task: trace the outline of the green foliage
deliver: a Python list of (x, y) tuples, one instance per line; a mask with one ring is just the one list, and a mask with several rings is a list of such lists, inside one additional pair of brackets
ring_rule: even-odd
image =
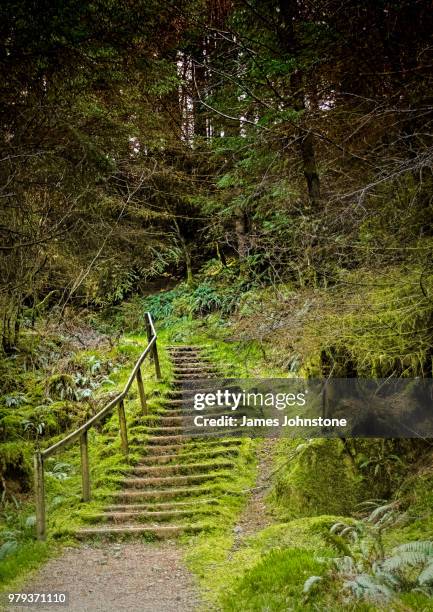
[(76, 384), (73, 376), (66, 374), (55, 374), (47, 381), (46, 390), (47, 397), (54, 400), (56, 399), (63, 400), (77, 400), (78, 396)]
[(145, 311), (151, 312), (153, 319), (158, 323), (159, 327), (171, 327), (177, 319), (206, 316), (213, 313), (217, 313), (222, 317), (226, 317), (236, 310), (245, 291), (252, 286), (253, 282), (239, 277), (239, 267), (233, 265), (227, 268), (223, 267), (219, 261), (211, 260), (197, 277), (194, 285), (180, 284), (174, 289), (159, 292), (147, 297), (136, 297), (122, 304), (111, 316), (111, 320), (114, 327), (120, 327), (126, 331), (143, 331), (145, 327)]
[(41, 564), (48, 559), (53, 547), (45, 543), (28, 541), (25, 545), (19, 547), (12, 551), (8, 546), (10, 553), (4, 558), (0, 564), (0, 582), (3, 584), (10, 583), (16, 579), (24, 571), (29, 571), (37, 569)]
[[(414, 269), (410, 271), (395, 269), (388, 269), (380, 274), (367, 271), (341, 274), (341, 278), (350, 285), (362, 284), (364, 288), (362, 293), (349, 288), (347, 293), (340, 289), (338, 297), (335, 291), (324, 292), (320, 307), (320, 317), (307, 322), (301, 350), (304, 355), (308, 355), (303, 371), (311, 375), (320, 375), (324, 368), (333, 369), (333, 376), (347, 376), (386, 377), (392, 375), (413, 377), (431, 375), (432, 359), (430, 350), (432, 306), (431, 301), (422, 291), (419, 283), (421, 271)], [(347, 312), (344, 303), (351, 300), (350, 308)], [(430, 287), (431, 279), (425, 278), (426, 287)]]
[(369, 502), (368, 506), (375, 507), (365, 519), (353, 521), (349, 524), (342, 522), (335, 523), (329, 531), (328, 541), (343, 555), (327, 561), (330, 567), (322, 580), (318, 581), (313, 575), (305, 583), (304, 588), (308, 593), (313, 585), (322, 592), (332, 584), (334, 589), (343, 589), (350, 597), (378, 602), (382, 601), (395, 600), (397, 594), (411, 592), (421, 592), (425, 595), (433, 595), (433, 543), (429, 541), (414, 541), (398, 545), (388, 554), (385, 549), (383, 540), (384, 532), (393, 527), (402, 519), (396, 503)]
[(27, 403), (27, 399), (25, 395), (26, 394), (20, 393), (19, 392), (14, 394), (4, 396), (4, 401), (7, 408), (19, 407)]

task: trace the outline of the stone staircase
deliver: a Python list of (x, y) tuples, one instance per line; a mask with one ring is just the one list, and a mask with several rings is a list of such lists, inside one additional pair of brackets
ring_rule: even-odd
[(240, 438), (220, 437), (211, 439), (191, 437), (185, 430), (185, 425), (192, 421), (194, 415), (191, 401), (185, 391), (185, 387), (192, 381), (216, 377), (216, 372), (210, 361), (202, 356), (200, 348), (191, 346), (174, 346), (169, 348), (174, 374), (173, 388), (161, 411), (147, 423), (149, 436), (143, 457), (131, 470), (123, 482), (123, 488), (111, 495), (110, 501), (99, 514), (89, 514), (86, 518), (90, 525), (79, 530), (76, 535), (81, 539), (93, 537), (125, 537), (129, 535), (139, 535), (152, 539), (177, 536), (183, 533), (192, 533), (210, 528), (210, 518), (215, 519), (219, 512), (219, 499), (227, 494), (241, 443)]

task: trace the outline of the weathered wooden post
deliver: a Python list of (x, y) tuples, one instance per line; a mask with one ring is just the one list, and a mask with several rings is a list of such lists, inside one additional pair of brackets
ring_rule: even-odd
[(142, 411), (143, 414), (147, 414), (147, 403), (144, 388), (142, 376), (141, 372), (141, 368), (138, 368), (137, 373), (137, 383), (139, 392), (140, 400)]
[[(151, 355), (154, 361), (156, 378), (159, 380), (161, 379), (161, 373), (158, 354), (156, 340), (152, 347)], [(152, 338), (152, 329), (150, 317), (150, 313), (148, 311), (146, 314), (146, 322), (145, 320), (148, 342), (150, 342)]]
[[(151, 327), (150, 322), (150, 313), (146, 312), (145, 321), (146, 332), (148, 343), (150, 342), (152, 335)], [(153, 348), (150, 354), (150, 360), (153, 361), (154, 357), (153, 352)]]
[(153, 353), (155, 369), (156, 378), (159, 380), (161, 379), (161, 373), (157, 348), (156, 341), (153, 346)]
[(38, 450), (34, 456), (34, 483), (35, 491), (36, 513), (36, 535), (38, 540), (46, 540), (45, 500), (44, 473), (44, 462), (41, 454)]
[(129, 450), (128, 445), (127, 430), (127, 426), (125, 413), (124, 402), (122, 398), (119, 402), (118, 406), (119, 424), (120, 428), (121, 446), (123, 451), (126, 456)]
[(88, 431), (86, 430), (81, 434), (80, 439), (81, 462), (82, 482), (82, 498), (83, 502), (90, 501), (91, 494), (90, 493), (90, 480), (89, 467), (88, 444)]

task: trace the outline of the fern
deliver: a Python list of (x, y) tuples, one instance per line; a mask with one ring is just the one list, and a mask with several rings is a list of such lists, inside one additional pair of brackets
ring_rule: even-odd
[(314, 575), (315, 576), (311, 576), (305, 581), (303, 589), (303, 593), (306, 594), (310, 593), (313, 588), (318, 585), (318, 583), (322, 581), (322, 577)]
[(399, 554), (385, 560), (383, 564), (384, 569), (392, 571), (399, 571), (404, 569), (410, 566), (414, 566), (425, 563), (428, 558), (426, 554), (422, 552), (412, 551), (404, 551)]
[(17, 541), (13, 540), (7, 540), (0, 548), (0, 560), (3, 560), (8, 556), (16, 551), (18, 547), (18, 545)]
[(344, 582), (343, 587), (351, 590), (358, 598), (381, 599), (389, 599), (393, 596), (394, 592), (392, 588), (382, 582), (376, 577), (366, 574), (360, 574), (353, 579)]
[[(331, 528), (327, 538), (343, 556), (331, 560), (331, 566), (324, 578), (338, 583), (351, 593), (353, 597), (360, 599), (389, 600), (398, 592), (409, 592), (418, 591), (428, 596), (433, 593), (433, 541), (415, 541), (402, 544), (394, 548), (390, 557), (385, 557), (382, 535), (384, 529), (399, 520), (396, 502), (384, 503), (381, 499), (364, 505), (373, 509), (367, 517), (356, 522), (352, 525), (341, 522), (334, 523)], [(319, 588), (323, 588), (323, 582), (316, 580), (316, 576), (312, 576), (304, 583), (304, 593), (315, 585)]]
[(393, 553), (397, 553), (398, 554), (402, 552), (421, 552), (428, 556), (433, 555), (433, 541), (413, 541), (411, 542), (405, 543), (398, 546), (393, 549)]
[(418, 578), (418, 584), (422, 586), (433, 582), (433, 562), (431, 562), (425, 567), (419, 575)]

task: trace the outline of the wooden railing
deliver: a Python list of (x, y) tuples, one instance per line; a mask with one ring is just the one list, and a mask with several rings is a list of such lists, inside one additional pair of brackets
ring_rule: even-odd
[(128, 452), (128, 442), (127, 423), (125, 415), (124, 400), (135, 379), (137, 383), (142, 411), (145, 415), (147, 411), (146, 398), (141, 371), (141, 365), (148, 354), (153, 360), (157, 380), (161, 378), (161, 374), (157, 349), (157, 337), (151, 315), (147, 312), (145, 316), (148, 344), (136, 363), (122, 392), (85, 423), (59, 441), (48, 448), (34, 453), (34, 470), (36, 517), (36, 531), (38, 540), (46, 540), (46, 518), (45, 495), (44, 463), (47, 458), (78, 440), (80, 441), (82, 485), (82, 499), (85, 503), (91, 499), (88, 445), (88, 431), (112, 411), (117, 405), (119, 420), (119, 428), (122, 450), (126, 456)]

